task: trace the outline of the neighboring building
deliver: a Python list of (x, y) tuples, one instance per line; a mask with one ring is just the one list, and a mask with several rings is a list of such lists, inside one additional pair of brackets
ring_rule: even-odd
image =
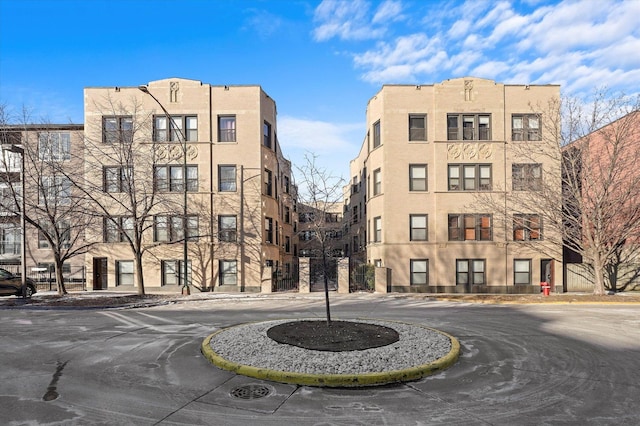
[[(85, 104), (86, 154), (85, 171), (88, 181), (104, 192), (96, 197), (109, 205), (111, 219), (105, 216), (103, 227), (88, 233), (87, 238), (99, 242), (86, 257), (88, 288), (94, 290), (132, 287), (136, 283), (133, 253), (122, 234), (131, 231), (131, 203), (117, 204), (113, 193), (121, 193), (126, 200), (128, 190), (123, 185), (128, 173), (135, 173), (136, 190), (141, 198), (153, 204), (147, 212), (149, 225), (143, 236), (146, 252), (143, 258), (145, 286), (147, 290), (180, 291), (179, 275), (183, 262), (183, 234), (188, 238), (188, 271), (187, 282), (203, 290), (224, 291), (259, 291), (265, 275), (279, 269), (289, 272), (295, 267), (294, 249), (298, 241), (294, 232), (296, 191), (291, 175), (291, 164), (282, 154), (277, 136), (276, 103), (258, 86), (214, 86), (191, 80), (172, 78), (149, 83), (146, 94), (137, 87), (85, 88)], [(109, 149), (124, 137), (142, 150), (129, 165)], [(182, 209), (185, 183), (187, 190), (188, 220), (183, 221)], [(186, 139), (187, 171), (184, 177), (183, 137)], [(170, 121), (153, 97), (157, 99), (171, 116)]]
[[(0, 212), (0, 266), (15, 272), (20, 272), (21, 252), (21, 238), (20, 207), (14, 203), (22, 195), (21, 172), (22, 155), (24, 155), (26, 196), (25, 209), (27, 218), (49, 229), (51, 220), (57, 221), (57, 227), (66, 222), (71, 228), (74, 218), (72, 201), (78, 194), (68, 181), (68, 176), (83, 168), (83, 125), (27, 124), (29, 125), (5, 125), (0, 128), (0, 137), (2, 147), (0, 165), (0, 185), (1, 191)], [(48, 282), (55, 279), (54, 258), (50, 245), (43, 233), (39, 231), (26, 220), (26, 255), (27, 275), (41, 282)], [(66, 281), (82, 281), (84, 277), (84, 256), (78, 255), (71, 258), (62, 265)], [(73, 251), (83, 241), (83, 233), (80, 227), (63, 234), (61, 251)], [(22, 150), (22, 154), (10, 151), (12, 146), (17, 146)]]
[[(520, 211), (508, 202), (512, 191), (537, 191), (541, 182), (557, 182), (560, 191), (559, 165), (541, 152), (536, 161), (518, 156), (514, 143), (545, 149), (541, 142), (545, 121), (549, 117), (542, 111), (532, 110), (532, 105), (547, 105), (549, 100), (561, 96), (558, 85), (505, 85), (489, 80), (467, 77), (430, 85), (386, 85), (368, 102), (367, 115), (368, 130), (359, 155), (351, 163), (352, 182), (345, 192), (345, 221), (348, 225), (346, 252), (350, 255), (366, 257), (368, 262), (390, 270), (389, 290), (404, 292), (539, 292), (540, 281), (555, 281), (556, 286), (562, 286), (562, 264), (551, 254), (543, 254), (531, 247), (553, 229), (545, 229), (536, 211)], [(500, 211), (492, 210), (478, 202), (479, 193), (489, 194), (496, 203), (504, 206)], [(553, 251), (561, 253), (560, 245)]]
[(565, 219), (567, 232), (565, 238), (565, 261), (567, 269), (566, 283), (568, 291), (591, 291), (603, 274), (598, 272), (604, 270), (604, 283), (607, 289), (625, 289), (640, 285), (640, 174), (637, 165), (640, 160), (640, 111), (636, 110), (570, 143), (563, 147), (563, 188)]

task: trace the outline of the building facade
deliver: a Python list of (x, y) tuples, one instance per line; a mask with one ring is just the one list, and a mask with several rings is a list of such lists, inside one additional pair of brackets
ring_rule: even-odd
[[(514, 191), (541, 191), (543, 182), (560, 191), (560, 164), (545, 153), (544, 139), (554, 138), (553, 134), (543, 134), (551, 114), (543, 110), (550, 100), (560, 98), (560, 87), (555, 85), (507, 85), (484, 79), (465, 77), (431, 85), (386, 85), (369, 101), (367, 109), (367, 132), (359, 154), (350, 164), (352, 180), (345, 191), (345, 212), (348, 254), (389, 270), (388, 291), (413, 292), (495, 292), (514, 293), (539, 292), (541, 281), (550, 281), (557, 286), (562, 286), (561, 243), (551, 249), (544, 236), (556, 231), (545, 228), (537, 211), (523, 211), (509, 201)], [(540, 208), (560, 208), (560, 206), (540, 206)]]
[[(84, 281), (84, 257), (73, 255), (82, 250), (86, 217), (79, 213), (84, 209), (78, 204), (79, 193), (70, 182), (76, 171), (81, 170), (83, 165), (83, 125), (26, 124), (2, 125), (0, 136), (2, 148), (0, 162), (0, 187), (1, 191), (0, 210), (0, 265), (14, 273), (20, 272), (22, 237), (21, 220), (22, 194), (25, 193), (25, 253), (28, 276), (41, 283), (55, 282), (56, 256), (61, 264), (66, 283)], [(22, 189), (22, 177), (26, 190)]]
[[(87, 231), (87, 239), (96, 242), (85, 258), (89, 289), (131, 288), (140, 285), (137, 275), (144, 274), (144, 288), (155, 291), (178, 291), (187, 284), (204, 291), (260, 291), (261, 281), (275, 270), (291, 271), (295, 265), (295, 187), (291, 175), (291, 163), (283, 157), (278, 141), (276, 103), (258, 86), (214, 86), (191, 80), (173, 78), (152, 82), (142, 87), (94, 87), (85, 89), (85, 173), (87, 184), (95, 189), (96, 213), (104, 216), (101, 226)], [(142, 256), (142, 268), (138, 268), (133, 243), (137, 238)], [(186, 268), (186, 282), (182, 279)]]
[(636, 106), (632, 111), (568, 144), (563, 147), (563, 192), (565, 219), (565, 265), (567, 269), (566, 286), (569, 291), (591, 291), (596, 284), (596, 290), (622, 290), (640, 286), (640, 173), (637, 168), (640, 157), (640, 113)]

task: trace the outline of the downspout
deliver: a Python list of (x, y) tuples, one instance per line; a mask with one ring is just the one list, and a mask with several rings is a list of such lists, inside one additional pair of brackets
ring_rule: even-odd
[(244, 271), (245, 263), (244, 224), (244, 202), (243, 204), (244, 196), (244, 166), (240, 164), (240, 205), (239, 214), (240, 218), (239, 222), (240, 244), (240, 267), (238, 271), (240, 275), (240, 282), (241, 286), (240, 291), (244, 293), (245, 287), (245, 276)]
[(211, 212), (209, 220), (210, 220), (210, 227), (211, 233), (209, 237), (209, 254), (211, 261), (210, 269), (211, 291), (215, 291), (215, 251), (214, 247), (215, 243), (215, 222), (214, 195), (214, 170), (215, 166), (214, 161), (214, 156), (213, 152), (215, 148), (213, 134), (213, 119), (212, 114), (213, 110), (212, 97), (213, 86), (209, 85), (209, 120), (210, 124), (209, 126), (210, 138), (209, 136), (210, 144), (210, 164), (209, 171), (210, 177), (209, 181), (210, 187), (209, 191), (210, 195), (210, 206)]

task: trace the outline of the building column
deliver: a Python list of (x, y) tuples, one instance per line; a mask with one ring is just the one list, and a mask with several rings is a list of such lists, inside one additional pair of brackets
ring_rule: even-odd
[(263, 269), (261, 283), (261, 293), (272, 293), (273, 268), (273, 267), (269, 266), (265, 266)]
[(342, 258), (337, 261), (337, 267), (338, 289), (338, 293), (343, 294), (349, 294), (349, 283), (350, 279), (349, 274), (349, 258)]
[(310, 259), (302, 256), (299, 260), (299, 270), (298, 274), (299, 278), (299, 293), (310, 293)]

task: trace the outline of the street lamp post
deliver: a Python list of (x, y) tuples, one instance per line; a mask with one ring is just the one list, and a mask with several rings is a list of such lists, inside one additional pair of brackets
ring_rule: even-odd
[(20, 255), (21, 259), (21, 282), (22, 296), (26, 297), (27, 286), (26, 283), (26, 229), (25, 212), (26, 202), (25, 179), (25, 156), (24, 149), (17, 145), (12, 144), (6, 148), (9, 152), (20, 154), (21, 160), (20, 176), (21, 182), (21, 212), (20, 216), (21, 238), (21, 251)]
[(183, 268), (178, 268), (179, 280), (182, 284), (182, 295), (190, 295), (190, 289), (187, 278), (188, 246), (187, 232), (188, 226), (188, 222), (187, 218), (188, 212), (188, 199), (187, 176), (187, 140), (181, 128), (177, 126), (175, 122), (169, 113), (159, 100), (149, 91), (147, 85), (139, 85), (138, 89), (152, 98), (157, 103), (164, 113), (168, 122), (167, 136), (170, 141), (172, 128), (176, 129), (181, 140), (183, 155), (183, 198)]

